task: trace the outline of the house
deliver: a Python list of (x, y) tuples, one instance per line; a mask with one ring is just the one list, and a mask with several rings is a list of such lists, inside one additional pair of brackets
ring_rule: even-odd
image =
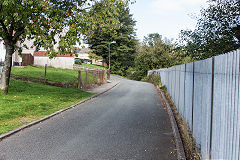
[[(77, 56), (68, 54), (64, 55), (58, 54), (57, 57), (51, 59), (46, 55), (46, 51), (42, 48), (40, 48), (40, 51), (35, 51), (35, 48), (31, 48), (32, 44), (33, 46), (33, 41), (26, 41), (23, 43), (27, 45), (28, 49), (23, 48), (21, 57), (19, 56), (17, 51), (13, 54), (12, 63), (13, 66), (25, 66), (30, 65), (41, 66), (45, 66), (45, 65), (57, 68), (72, 69), (76, 59), (81, 59), (90, 60), (89, 55), (88, 56), (89, 49), (87, 48), (78, 49), (77, 52)], [(5, 57), (6, 50), (4, 46), (3, 41), (1, 41), (0, 44), (0, 60), (4, 61)], [(101, 65), (101, 61), (97, 61), (93, 60), (93, 64), (96, 64)], [(53, 47), (57, 50), (57, 45)]]

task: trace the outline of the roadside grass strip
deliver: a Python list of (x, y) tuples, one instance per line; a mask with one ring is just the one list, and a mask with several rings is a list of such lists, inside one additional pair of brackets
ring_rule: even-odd
[[(50, 67), (47, 67), (47, 72), (46, 76), (47, 80), (51, 81), (64, 82), (72, 82), (77, 80), (78, 76), (78, 71), (69, 69), (62, 69)], [(45, 69), (44, 67), (34, 66), (29, 66), (22, 68), (16, 67), (12, 67), (12, 69), (11, 74), (14, 75), (24, 77), (33, 78), (44, 79)], [(81, 79), (84, 80), (85, 80), (86, 73), (85, 72), (81, 72)], [(92, 75), (90, 74), (88, 74), (88, 81), (92, 82)]]
[(92, 64), (81, 63), (83, 64), (80, 65), (93, 68), (103, 69), (107, 69), (108, 67), (101, 66)]
[(0, 134), (6, 133), (14, 129), (51, 114), (57, 111), (65, 108), (94, 95), (94, 94), (83, 91), (78, 89), (70, 88), (65, 88), (49, 86), (35, 83), (27, 82), (11, 79), (10, 84), (9, 90), (9, 94), (7, 95), (0, 94)]

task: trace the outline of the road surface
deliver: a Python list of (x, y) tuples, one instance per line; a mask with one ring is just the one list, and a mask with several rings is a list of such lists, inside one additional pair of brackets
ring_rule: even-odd
[(172, 160), (176, 159), (174, 140), (168, 116), (161, 105), (161, 101), (157, 92), (153, 85), (148, 83), (121, 79), (121, 84), (111, 90), (100, 96), (63, 113), (41, 123), (33, 126), (11, 136), (0, 142), (0, 160), (10, 159), (17, 160), (21, 159), (26, 160), (66, 160), (70, 159), (77, 160), (113, 160), (117, 159), (144, 160)]

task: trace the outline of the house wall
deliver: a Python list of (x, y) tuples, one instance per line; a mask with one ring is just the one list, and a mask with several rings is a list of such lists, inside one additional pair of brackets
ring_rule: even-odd
[(5, 59), (6, 50), (4, 45), (2, 40), (1, 42), (0, 40), (0, 61), (4, 61)]
[(49, 66), (57, 68), (72, 69), (73, 69), (74, 59), (74, 57), (58, 57), (51, 59), (47, 58), (49, 57), (43, 56), (34, 56), (34, 65), (39, 66), (45, 66), (46, 63), (48, 67)]
[(78, 54), (78, 57), (75, 58), (86, 59), (90, 59), (88, 54)]

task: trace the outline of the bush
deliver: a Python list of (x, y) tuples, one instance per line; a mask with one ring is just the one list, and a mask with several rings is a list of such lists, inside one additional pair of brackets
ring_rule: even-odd
[(155, 85), (156, 86), (160, 86), (161, 87), (162, 86), (161, 82), (161, 78), (160, 75), (152, 74), (148, 76), (144, 76), (146, 77), (142, 78), (142, 81), (149, 82)]
[(81, 65), (83, 63), (80, 61), (75, 61), (75, 64)]

